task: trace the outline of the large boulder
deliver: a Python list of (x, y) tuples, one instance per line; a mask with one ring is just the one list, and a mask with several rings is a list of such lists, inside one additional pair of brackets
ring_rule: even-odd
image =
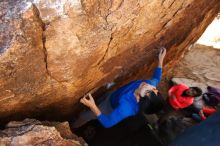
[[(0, 22), (1, 26), (0, 31), (0, 120), (19, 119), (28, 116), (52, 118), (58, 118), (69, 115), (76, 110), (77, 104), (80, 97), (89, 91), (95, 90), (109, 82), (131, 75), (129, 80), (139, 78), (137, 77), (147, 78), (152, 69), (155, 65), (155, 57), (159, 46), (164, 46), (168, 48), (165, 70), (173, 66), (178, 60), (188, 46), (196, 41), (220, 10), (220, 0), (214, 0), (204, 1), (198, 0), (110, 0), (99, 1), (95, 0), (55, 0), (51, 1), (39, 0), (4, 0), (0, 2)], [(137, 75), (131, 76), (136, 71)]]

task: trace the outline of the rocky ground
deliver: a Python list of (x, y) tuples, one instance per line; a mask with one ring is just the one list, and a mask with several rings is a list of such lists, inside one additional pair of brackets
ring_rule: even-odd
[(48, 145), (55, 146), (88, 146), (85, 141), (81, 138), (79, 138), (71, 132), (68, 122), (62, 122), (64, 123), (56, 122), (46, 122), (48, 121), (41, 122), (37, 120), (31, 119), (26, 119), (22, 121), (14, 121), (10, 122), (6, 125), (5, 129), (0, 131), (0, 145), (3, 146), (50, 146)]

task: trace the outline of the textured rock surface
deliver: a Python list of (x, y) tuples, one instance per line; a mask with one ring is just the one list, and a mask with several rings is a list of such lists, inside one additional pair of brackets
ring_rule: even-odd
[(68, 123), (49, 123), (53, 125), (55, 124), (55, 128), (54, 126), (46, 126), (44, 125), (40, 122), (36, 120), (32, 119), (25, 119), (24, 121), (18, 122), (15, 121), (8, 123), (5, 130), (0, 131), (0, 145), (3, 146), (50, 146), (87, 146), (87, 145), (83, 140), (78, 138), (72, 134), (68, 125)]
[(165, 68), (170, 68), (180, 58), (186, 47), (195, 42), (220, 9), (220, 0), (203, 1), (197, 0), (126, 0), (107, 0), (103, 1), (89, 0), (65, 0), (61, 1), (57, 0), (50, 1), (38, 0), (15, 1), (11, 0), (8, 1), (4, 0), (0, 2), (0, 71), (0, 120), (16, 119), (28, 116), (39, 116), (49, 118), (60, 118), (61, 115), (68, 116), (71, 112), (76, 110), (76, 104), (81, 96), (91, 90), (94, 90), (108, 82), (126, 77), (131, 76), (128, 80), (139, 78), (146, 78), (155, 65), (153, 61), (158, 50), (155, 46), (167, 46), (168, 52)]

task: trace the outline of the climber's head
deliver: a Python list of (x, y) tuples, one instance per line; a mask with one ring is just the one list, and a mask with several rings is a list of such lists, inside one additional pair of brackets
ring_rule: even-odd
[(155, 92), (156, 95), (158, 91), (156, 88), (156, 87), (146, 83), (147, 82), (142, 82), (139, 86), (137, 92), (138, 90), (138, 93), (140, 97), (144, 97), (145, 95), (150, 94), (148, 93), (152, 91)]
[(190, 88), (186, 90), (183, 92), (183, 96), (186, 96), (197, 97), (202, 95), (202, 91), (201, 88), (195, 87), (190, 87)]
[(146, 114), (154, 114), (158, 112), (162, 109), (164, 104), (163, 103), (163, 99), (160, 93), (159, 92), (155, 93), (154, 91), (151, 91), (143, 97), (140, 98), (139, 103), (139, 112), (143, 114), (143, 113)]

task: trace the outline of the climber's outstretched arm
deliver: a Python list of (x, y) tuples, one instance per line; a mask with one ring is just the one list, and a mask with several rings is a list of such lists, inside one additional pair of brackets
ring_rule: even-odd
[(92, 96), (90, 95), (92, 94), (88, 94), (79, 101), (84, 104), (86, 106), (90, 108), (92, 112), (96, 115), (98, 120), (105, 128), (109, 128), (115, 125), (124, 119), (134, 114), (133, 110), (130, 107), (130, 103), (126, 101), (123, 102), (109, 114), (108, 115), (102, 114), (100, 110), (96, 105)]
[(151, 82), (154, 82), (156, 86), (160, 83), (162, 76), (162, 69), (163, 61), (165, 57), (166, 53), (166, 49), (165, 48), (161, 48), (158, 58), (158, 66), (154, 71), (153, 75), (151, 79)]

